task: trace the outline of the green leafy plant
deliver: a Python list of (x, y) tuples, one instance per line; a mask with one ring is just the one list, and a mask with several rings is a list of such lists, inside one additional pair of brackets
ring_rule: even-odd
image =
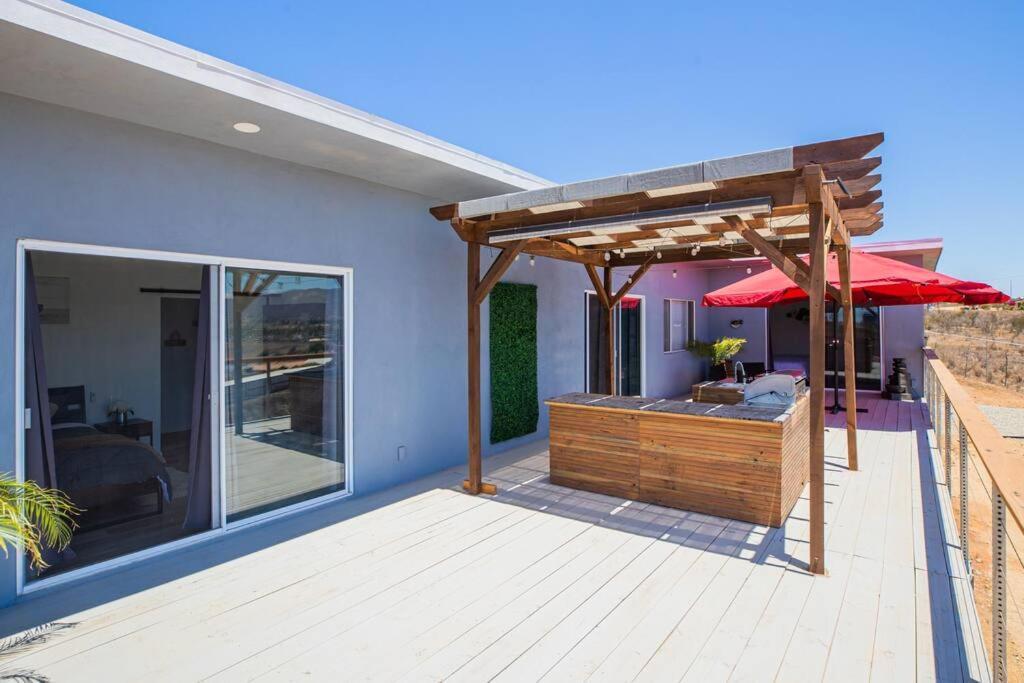
[(489, 335), (491, 398), (492, 416), (490, 437), (492, 444), (535, 432), (539, 416), (537, 377), (537, 291), (535, 285), (505, 283), (497, 283), (489, 296), (490, 330)]
[(34, 482), (18, 482), (6, 474), (0, 474), (0, 547), (7, 556), (10, 547), (22, 545), (33, 569), (39, 570), (47, 566), (43, 556), (44, 548), (63, 550), (70, 542), (75, 525), (72, 518), (79, 512), (63, 491), (43, 488)]
[(691, 343), (689, 349), (698, 356), (708, 359), (712, 366), (723, 365), (743, 348), (747, 340), (742, 338), (723, 337), (711, 342), (697, 340)]

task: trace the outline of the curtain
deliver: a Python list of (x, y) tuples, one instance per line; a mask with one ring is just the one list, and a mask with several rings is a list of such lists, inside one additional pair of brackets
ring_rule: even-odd
[(47, 488), (55, 488), (57, 484), (51, 426), (51, 413), (41, 333), (39, 310), (34, 273), (30, 254), (26, 254), (25, 267), (25, 376), (26, 406), (30, 411), (30, 428), (25, 431), (25, 474), (27, 479)]
[(211, 416), (210, 337), (211, 299), (210, 267), (204, 267), (200, 292), (198, 327), (195, 360), (189, 454), (189, 478), (187, 510), (183, 528), (187, 530), (206, 530), (212, 527), (212, 489)]
[[(58, 488), (52, 435), (51, 414), (37, 293), (31, 254), (25, 253), (25, 328), (24, 332), (25, 374), (25, 406), (29, 411), (29, 428), (25, 430), (24, 456), (25, 460), (25, 479), (47, 488)], [(61, 552), (48, 548), (43, 548), (43, 560), (50, 566), (54, 566), (64, 559), (72, 559), (76, 554), (69, 548)]]

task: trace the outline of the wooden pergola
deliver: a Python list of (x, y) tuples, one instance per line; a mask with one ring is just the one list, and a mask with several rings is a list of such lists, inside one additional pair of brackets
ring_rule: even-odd
[[(808, 293), (810, 305), (810, 571), (824, 573), (824, 473), (826, 296), (843, 306), (848, 460), (850, 469), (857, 470), (856, 399), (853, 316), (849, 271), (850, 238), (875, 233), (882, 225), (881, 191), (875, 189), (881, 157), (867, 157), (884, 139), (882, 132), (868, 135), (792, 147), (461, 202), (431, 208), (436, 219), (448, 222), (467, 245), (468, 363), (468, 477), (462, 486), (470, 494), (495, 493), (496, 487), (482, 480), (480, 409), (480, 304), (521, 253), (583, 264), (603, 307), (610, 312), (654, 264), (763, 256)], [(480, 278), (480, 246), (501, 248), (500, 254)], [(826, 266), (829, 250), (837, 253), (840, 287), (827, 283)], [(631, 268), (630, 277), (616, 292), (612, 284), (613, 268)], [(614, 356), (612, 315), (608, 315), (604, 333), (609, 356)], [(614, 362), (610, 357), (608, 385), (615, 394)], [(807, 263), (797, 256), (809, 254)]]

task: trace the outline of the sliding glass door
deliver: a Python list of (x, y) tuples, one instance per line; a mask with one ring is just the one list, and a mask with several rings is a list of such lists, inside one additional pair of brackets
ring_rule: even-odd
[(224, 385), (225, 407), (225, 494), (227, 522), (248, 518), (346, 489), (344, 403), (344, 284), (343, 277), (228, 267), (224, 278), (225, 316)]
[[(643, 298), (626, 296), (612, 312), (615, 325), (615, 374), (620, 395), (641, 395), (643, 391)], [(604, 333), (608, 313), (594, 294), (588, 292), (586, 299), (587, 346), (586, 351), (586, 390), (596, 393), (609, 393), (607, 366), (608, 362), (607, 339)]]
[(18, 590), (33, 590), (47, 580), (127, 562), (191, 543), (200, 536), (223, 532), (234, 522), (249, 522), (300, 504), (343, 495), (351, 490), (349, 394), (351, 271), (346, 269), (26, 240), (19, 242), (19, 369), (17, 478), (61, 490), (78, 510), (71, 542), (64, 548), (45, 548), (40, 563), (21, 553)]

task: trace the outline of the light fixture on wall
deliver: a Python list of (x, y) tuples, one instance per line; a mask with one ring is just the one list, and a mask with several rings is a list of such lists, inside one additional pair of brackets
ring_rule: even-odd
[(257, 133), (261, 131), (261, 127), (255, 123), (247, 122), (238, 122), (233, 125), (234, 130), (241, 133), (252, 134)]
[(735, 319), (730, 321), (730, 327), (734, 329), (741, 327), (743, 323), (743, 319)]

